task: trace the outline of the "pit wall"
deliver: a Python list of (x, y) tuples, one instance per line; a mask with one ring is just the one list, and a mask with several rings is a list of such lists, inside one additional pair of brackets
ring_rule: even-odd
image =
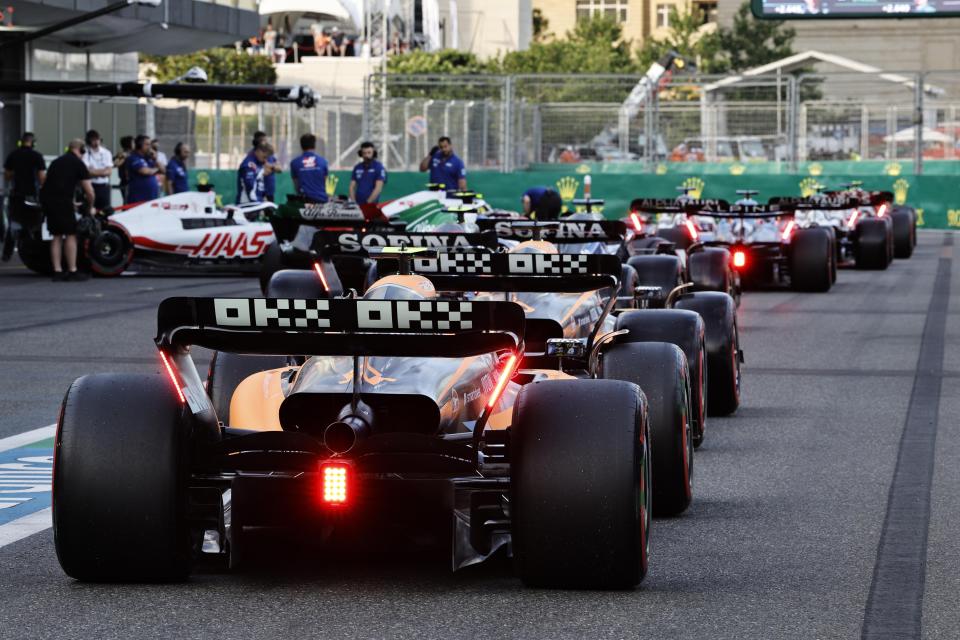
[[(906, 203), (918, 209), (920, 227), (935, 229), (960, 228), (960, 175), (913, 175), (903, 172), (892, 175), (881, 173), (836, 173), (815, 175), (796, 173), (765, 174), (752, 172), (738, 175), (705, 172), (702, 164), (698, 173), (671, 170), (662, 174), (633, 174), (606, 172), (581, 173), (586, 165), (570, 165), (567, 170), (557, 170), (557, 165), (550, 165), (551, 170), (519, 171), (509, 174), (477, 171), (469, 174), (467, 183), (495, 207), (519, 210), (521, 194), (529, 187), (544, 185), (557, 189), (565, 201), (583, 197), (584, 177), (590, 174), (592, 181), (592, 197), (605, 199), (605, 214), (613, 219), (627, 211), (630, 200), (639, 197), (676, 197), (680, 186), (694, 187), (691, 195), (704, 198), (722, 198), (731, 201), (737, 200), (736, 189), (758, 189), (760, 202), (771, 196), (794, 196), (812, 193), (814, 185), (823, 184), (829, 189), (837, 189), (845, 182), (861, 180), (865, 189), (892, 191), (898, 203)], [(190, 184), (211, 183), (225, 204), (235, 202), (236, 173), (228, 170), (192, 170)], [(414, 172), (390, 172), (381, 202), (424, 189), (426, 174)], [(328, 180), (328, 192), (344, 195), (348, 193), (349, 171), (334, 171)], [(293, 190), (289, 172), (284, 172), (277, 177), (278, 200), (282, 202), (285, 194)]]

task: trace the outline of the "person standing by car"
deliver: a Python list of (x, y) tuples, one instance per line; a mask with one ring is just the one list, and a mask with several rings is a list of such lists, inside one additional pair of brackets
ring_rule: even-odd
[(121, 150), (114, 158), (114, 166), (118, 169), (119, 185), (124, 205), (128, 203), (128, 198), (129, 176), (127, 171), (126, 162), (133, 151), (134, 136), (124, 136), (119, 139)]
[[(55, 281), (85, 279), (85, 275), (77, 272), (77, 228), (76, 207), (74, 196), (78, 189), (82, 189), (85, 202), (82, 206), (86, 210), (93, 206), (96, 199), (89, 171), (82, 159), (84, 147), (84, 142), (78, 138), (70, 141), (67, 152), (52, 162), (40, 192), (40, 200), (48, 230), (52, 236), (50, 251)], [(65, 257), (67, 272), (63, 273), (63, 261)]]
[(128, 158), (125, 165), (129, 181), (127, 202), (132, 203), (145, 202), (159, 197), (159, 185), (157, 175), (162, 173), (162, 169), (158, 167), (152, 152), (150, 137), (143, 135), (138, 135), (134, 142), (134, 150)]
[(166, 190), (169, 195), (189, 191), (187, 167), (186, 165), (191, 153), (190, 147), (182, 142), (179, 142), (174, 148), (174, 154), (172, 159), (168, 162), (166, 172)]
[(265, 201), (265, 177), (271, 169), (267, 162), (269, 157), (273, 155), (274, 151), (271, 145), (266, 142), (262, 142), (246, 155), (238, 169), (237, 188), (237, 204)]
[(359, 152), (361, 160), (353, 169), (349, 189), (349, 199), (360, 204), (373, 204), (377, 203), (387, 178), (385, 167), (377, 159), (377, 153), (373, 142), (366, 141), (361, 144)]
[(328, 201), (328, 195), (326, 191), (326, 183), (328, 172), (328, 164), (326, 159), (316, 153), (316, 136), (308, 133), (301, 136), (300, 142), (303, 153), (291, 162), (291, 176), (296, 190), (307, 202), (324, 203)]
[[(272, 202), (275, 201), (276, 183), (276, 174), (282, 173), (282, 167), (279, 163), (275, 155), (272, 155), (266, 160), (267, 170), (264, 177), (264, 187), (265, 199)], [(254, 150), (262, 143), (270, 144), (269, 138), (265, 132), (261, 131), (254, 132), (252, 150)]]
[(7, 187), (9, 201), (9, 223), (6, 230), (2, 255), (2, 261), (9, 261), (22, 225), (30, 223), (27, 201), (35, 201), (45, 179), (46, 165), (42, 155), (34, 149), (35, 137), (32, 132), (24, 132), (21, 137), (17, 148), (8, 155), (4, 163), (4, 177)]
[(83, 160), (90, 174), (95, 196), (94, 206), (95, 210), (103, 210), (109, 207), (111, 203), (110, 177), (113, 170), (113, 156), (109, 149), (101, 145), (101, 136), (96, 130), (89, 130), (85, 137), (86, 145)]
[(538, 205), (545, 194), (554, 190), (546, 186), (536, 186), (526, 190), (523, 194), (521, 200), (522, 208), (524, 215), (529, 215), (537, 210)]
[(419, 168), (421, 172), (429, 171), (429, 182), (436, 184), (443, 184), (447, 190), (466, 190), (467, 186), (465, 165), (461, 159), (454, 154), (450, 137), (444, 136), (439, 138), (437, 146), (433, 147), (430, 152), (421, 162)]

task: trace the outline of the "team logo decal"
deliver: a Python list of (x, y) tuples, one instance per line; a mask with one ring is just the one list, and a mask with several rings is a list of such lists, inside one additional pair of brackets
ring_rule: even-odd
[(472, 302), (386, 301), (363, 300), (357, 302), (357, 327), (361, 329), (373, 329), (468, 330), (473, 328), (473, 322), (463, 315), (472, 312)]
[(437, 258), (422, 258), (414, 260), (414, 270), (419, 273), (492, 274), (492, 254), (482, 253), (443, 253)]
[(587, 264), (587, 255), (573, 254), (508, 254), (510, 272), (520, 274), (539, 274), (556, 275), (579, 274), (588, 273)]
[(472, 317), (473, 307), (472, 302), (361, 300), (344, 305), (342, 301), (336, 301), (340, 306), (332, 310), (330, 300), (304, 299), (269, 299), (217, 298), (213, 300), (215, 325), (224, 328), (307, 329), (361, 330), (366, 329), (389, 330), (471, 330), (474, 326)]
[(460, 274), (483, 275), (487, 274), (520, 275), (581, 275), (591, 273), (588, 261), (589, 256), (585, 254), (496, 254), (474, 253), (442, 253), (436, 258), (419, 258), (414, 260), (414, 272), (425, 274)]
[(326, 316), (329, 309), (329, 300), (281, 299), (214, 299), (216, 324), (223, 327), (238, 327), (313, 328), (321, 329), (330, 327), (330, 320)]

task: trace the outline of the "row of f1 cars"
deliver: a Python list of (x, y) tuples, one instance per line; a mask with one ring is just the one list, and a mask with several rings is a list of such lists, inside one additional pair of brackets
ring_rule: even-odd
[[(460, 194), (460, 203), (433, 212), (381, 217), (342, 201), (318, 206), (291, 202), (270, 218), (275, 241), (261, 264), (262, 298), (169, 298), (159, 306), (156, 339), (162, 375), (98, 374), (77, 379), (65, 395), (57, 428), (53, 504), (56, 551), (65, 573), (82, 581), (185, 579), (200, 556), (220, 558), (242, 568), (265, 531), (296, 531), (328, 545), (361, 532), (394, 539), (428, 530), (449, 546), (454, 570), (482, 561), (502, 550), (512, 555), (520, 578), (528, 585), (567, 588), (631, 588), (647, 574), (652, 517), (681, 515), (694, 500), (694, 453), (708, 435), (708, 417), (734, 414), (740, 403), (742, 354), (737, 316), (743, 272), (736, 253), (753, 247), (744, 228), (758, 212), (718, 201), (641, 202), (626, 220), (603, 220), (597, 199), (579, 202), (582, 211), (553, 222), (490, 209), (472, 194)], [(788, 237), (775, 265), (797, 286), (797, 238), (820, 227), (813, 216)], [(193, 363), (193, 345), (215, 351), (205, 378)], [(740, 224), (736, 243), (724, 243), (716, 219)], [(847, 248), (839, 234), (831, 234), (827, 260)], [(653, 214), (677, 218), (678, 225), (655, 225)], [(708, 215), (714, 219), (714, 239), (706, 240)], [(691, 243), (675, 236), (686, 229)]]

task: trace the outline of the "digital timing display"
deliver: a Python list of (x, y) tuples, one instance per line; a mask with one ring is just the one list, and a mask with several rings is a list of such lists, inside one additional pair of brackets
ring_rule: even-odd
[(752, 0), (751, 6), (754, 14), (757, 18), (778, 19), (856, 18), (901, 18), (960, 17), (960, 0), (774, 0)]

